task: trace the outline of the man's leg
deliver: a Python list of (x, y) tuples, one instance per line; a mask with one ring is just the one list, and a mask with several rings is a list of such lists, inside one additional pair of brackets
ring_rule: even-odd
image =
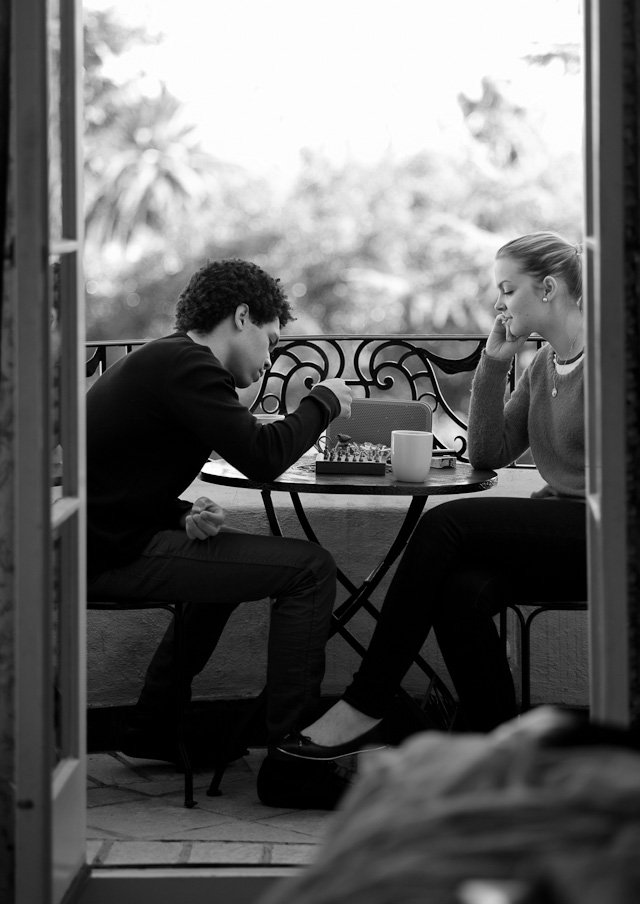
[[(317, 545), (300, 540), (248, 534), (236, 531), (226, 530), (205, 541), (190, 541), (182, 531), (163, 531), (154, 537), (140, 558), (125, 567), (111, 571), (90, 587), (93, 597), (106, 594), (112, 599), (158, 599), (189, 601), (185, 622), (185, 643), (189, 683), (204, 667), (217, 643), (229, 615), (240, 602), (274, 597), (270, 631), (267, 676), (268, 698), (267, 721), (270, 739), (277, 741), (318, 698), (324, 670), (324, 652), (335, 595), (335, 565), (329, 553)], [(162, 711), (173, 682), (173, 626), (170, 626), (150, 663), (140, 701), (144, 709)]]
[[(335, 595), (336, 571), (332, 557), (324, 549), (307, 541), (250, 535), (226, 529), (207, 541), (189, 541), (181, 531), (165, 531), (155, 536), (140, 558), (126, 568), (105, 574), (89, 588), (93, 598), (190, 600), (186, 639), (190, 678), (203, 668), (215, 646), (230, 613), (239, 602), (274, 597), (269, 639), (267, 678), (267, 724), (270, 740), (273, 744), (302, 718), (306, 709), (318, 699), (324, 670), (324, 652)], [(268, 806), (333, 809), (349, 785), (331, 764), (297, 763), (272, 751), (263, 761), (256, 786), (260, 800)], [(163, 707), (173, 676), (173, 647), (171, 629), (163, 639), (149, 667), (140, 701), (151, 710)]]

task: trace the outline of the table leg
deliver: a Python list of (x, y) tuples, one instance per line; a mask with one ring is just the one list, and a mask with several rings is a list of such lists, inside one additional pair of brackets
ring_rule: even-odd
[[(330, 637), (338, 632), (362, 658), (366, 650), (344, 625), (348, 619), (338, 619), (336, 615), (337, 611), (332, 614), (332, 622), (330, 630)], [(262, 495), (264, 507), (272, 534), (276, 536), (284, 536), (274, 507), (270, 490), (263, 490)], [(318, 545), (322, 545), (315, 534), (307, 518), (297, 493), (290, 493), (297, 516), (307, 538)], [(353, 599), (355, 595), (360, 595), (360, 590), (338, 567), (337, 576), (339, 581), (351, 595), (349, 599)], [(366, 605), (371, 609), (375, 608), (364, 599), (359, 605)], [(376, 619), (378, 614), (374, 609)]]
[(340, 581), (352, 595), (340, 605), (334, 612), (334, 620), (338, 620), (342, 624), (347, 623), (360, 608), (364, 608), (377, 618), (377, 612), (370, 602), (370, 597), (405, 547), (420, 518), (428, 497), (412, 497), (411, 502), (396, 536), (387, 553), (357, 588), (350, 581), (346, 582)]
[[(370, 596), (382, 580), (405, 547), (421, 515), (427, 500), (427, 496), (411, 497), (411, 502), (396, 536), (387, 553), (358, 587), (338, 568), (337, 574), (339, 582), (351, 595), (333, 612), (331, 634), (340, 633), (360, 656), (364, 654), (364, 649), (345, 626), (361, 607), (376, 619), (379, 613), (370, 601)], [(298, 493), (292, 492), (290, 496), (300, 524), (307, 538), (318, 545), (322, 545), (316, 535), (307, 517)], [(262, 490), (262, 497), (271, 531), (275, 536), (284, 536), (281, 529), (269, 490)]]
[(270, 529), (273, 535), (282, 537), (283, 535), (272, 500), (270, 491), (265, 489), (261, 491), (261, 494)]

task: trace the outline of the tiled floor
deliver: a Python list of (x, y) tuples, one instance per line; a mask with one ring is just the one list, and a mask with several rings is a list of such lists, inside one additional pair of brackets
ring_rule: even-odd
[(194, 776), (194, 796), (198, 805), (190, 810), (183, 806), (183, 776), (169, 764), (129, 758), (119, 753), (90, 754), (88, 758), (88, 806), (87, 817), (88, 861), (93, 867), (136, 865), (276, 864), (289, 866), (311, 862), (330, 825), (332, 814), (325, 811), (276, 809), (261, 805), (256, 794), (256, 775), (266, 751), (256, 748), (248, 756), (229, 766), (222, 781), (223, 796), (212, 798), (205, 796), (212, 771), (197, 772)]

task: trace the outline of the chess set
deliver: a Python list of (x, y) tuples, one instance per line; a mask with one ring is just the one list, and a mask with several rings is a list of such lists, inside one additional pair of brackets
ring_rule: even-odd
[(316, 456), (316, 474), (354, 474), (385, 475), (390, 457), (390, 448), (382, 444), (376, 444), (368, 442), (359, 443), (353, 442), (351, 438), (339, 433), (337, 440), (333, 446), (325, 445), (324, 450)]

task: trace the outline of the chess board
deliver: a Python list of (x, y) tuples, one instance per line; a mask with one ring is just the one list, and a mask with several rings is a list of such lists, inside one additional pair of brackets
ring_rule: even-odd
[(383, 444), (361, 443), (339, 440), (332, 446), (326, 446), (324, 452), (317, 455), (316, 460), (316, 473), (335, 474), (354, 474), (385, 475), (387, 468), (387, 464), (390, 457), (390, 449)]

